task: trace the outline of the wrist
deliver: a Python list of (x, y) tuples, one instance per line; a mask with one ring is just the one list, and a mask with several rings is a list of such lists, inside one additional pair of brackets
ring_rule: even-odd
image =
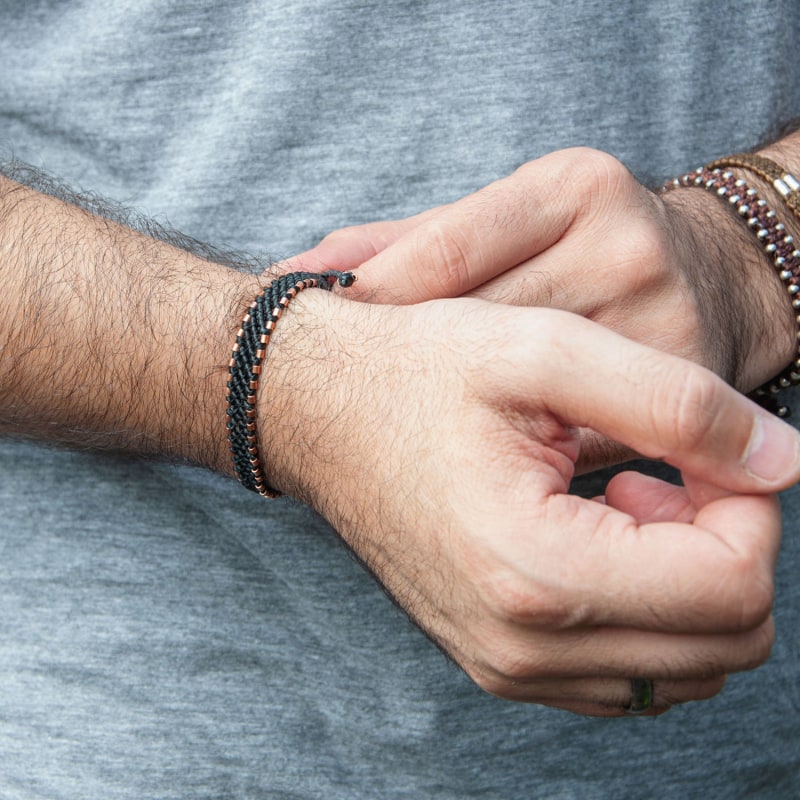
[[(710, 356), (710, 367), (742, 391), (750, 391), (774, 376), (796, 358), (795, 318), (787, 293), (770, 259), (757, 238), (726, 198), (716, 197), (710, 192), (692, 187), (678, 187), (662, 196), (673, 218), (678, 244), (682, 251), (680, 261), (699, 309), (706, 349)], [(770, 206), (781, 212), (781, 205)]]
[(386, 314), (386, 309), (351, 302), (319, 289), (311, 288), (297, 294), (276, 325), (263, 360), (256, 403), (257, 430), (260, 459), (267, 483), (276, 489), (306, 502), (328, 516), (330, 499), (324, 487), (336, 484), (338, 492), (345, 493), (345, 487), (363, 468), (364, 455), (354, 453), (356, 437), (353, 427), (358, 424), (356, 407), (361, 399), (360, 388), (371, 382), (365, 350), (374, 349), (381, 337), (381, 329), (370, 321)]
[(261, 283), (257, 277), (205, 262), (199, 262), (197, 280), (191, 280), (183, 287), (180, 308), (170, 321), (175, 327), (169, 339), (176, 343), (178, 353), (169, 353), (173, 375), (167, 382), (172, 403), (177, 412), (180, 430), (185, 433), (177, 456), (225, 474), (234, 475), (226, 427), (226, 387), (232, 343), (246, 308), (260, 289)]

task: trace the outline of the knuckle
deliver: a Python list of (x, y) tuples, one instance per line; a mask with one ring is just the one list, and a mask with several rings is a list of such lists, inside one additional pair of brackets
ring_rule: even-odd
[[(522, 193), (527, 194), (532, 188), (541, 184), (542, 178), (542, 159), (539, 159), (527, 162), (516, 168), (510, 176), (500, 183), (511, 184), (519, 188)], [(559, 154), (555, 153), (544, 157), (544, 159), (551, 161), (556, 158), (555, 166), (559, 167), (558, 171), (555, 175), (556, 179), (560, 180), (566, 177)]]
[(661, 395), (672, 407), (671, 417), (672, 422), (671, 428), (676, 438), (676, 448), (683, 453), (691, 453), (702, 449), (707, 443), (718, 417), (717, 413), (720, 401), (721, 384), (713, 379), (711, 374), (682, 363), (670, 366), (675, 372), (658, 385), (675, 387), (675, 394), (668, 393)]
[(754, 669), (762, 665), (768, 660), (775, 642), (775, 627), (770, 617), (766, 622), (753, 631), (749, 645), (744, 650), (745, 659), (740, 669), (747, 670)]
[(541, 585), (532, 587), (527, 579), (513, 575), (495, 579), (491, 584), (491, 592), (490, 605), (495, 615), (506, 623), (517, 625), (534, 626), (539, 629), (562, 629), (574, 623), (573, 614), (569, 613), (565, 604), (557, 597), (555, 592)]
[(490, 651), (484, 652), (480, 667), (474, 667), (467, 670), (467, 674), (480, 689), (497, 697), (510, 698), (519, 695), (521, 685), (549, 677), (552, 671), (537, 655), (533, 648), (526, 647), (523, 642), (501, 637), (500, 641), (495, 641)]
[(735, 628), (741, 630), (750, 630), (759, 626), (771, 615), (774, 601), (774, 584), (771, 571), (764, 563), (763, 557), (747, 554), (738, 556), (734, 569), (733, 585), (737, 586), (739, 590), (736, 595), (739, 601), (731, 608), (734, 613), (732, 623)]
[(482, 673), (478, 675), (468, 675), (480, 689), (490, 695), (504, 699), (513, 699), (516, 686), (515, 681), (497, 673)]
[(327, 244), (345, 242), (357, 236), (359, 229), (355, 226), (347, 226), (332, 231), (326, 234), (321, 241)]
[(537, 673), (536, 665), (530, 662), (528, 658), (516, 648), (508, 646), (496, 650), (492, 655), (490, 666), (494, 679), (495, 694), (499, 688), (502, 692), (504, 687), (510, 687), (520, 682), (535, 677)]
[(618, 262), (622, 265), (631, 264), (638, 267), (629, 276), (637, 280), (638, 288), (643, 288), (648, 284), (664, 282), (675, 279), (670, 264), (671, 258), (670, 247), (663, 228), (658, 222), (644, 213), (628, 224), (622, 241), (615, 242)]
[(470, 255), (469, 248), (463, 238), (452, 225), (441, 223), (431, 223), (425, 232), (425, 237), (420, 246), (419, 259), (425, 267), (417, 271), (417, 277), (425, 294), (431, 297), (456, 297), (467, 291), (470, 287)]
[(706, 677), (698, 677), (673, 683), (666, 682), (662, 683), (656, 682), (656, 704), (663, 707), (671, 707), (682, 703), (710, 699), (719, 694), (724, 687), (727, 679), (726, 674), (710, 674)]
[(552, 189), (554, 198), (569, 196), (574, 202), (569, 205), (578, 216), (586, 215), (597, 210), (597, 205), (606, 206), (610, 197), (616, 197), (618, 192), (628, 193), (631, 189), (640, 186), (629, 171), (618, 159), (603, 151), (587, 147), (572, 147), (556, 151), (520, 166), (512, 176), (524, 185), (541, 186), (543, 168), (548, 175), (548, 184)]
[(619, 160), (608, 153), (590, 148), (572, 148), (567, 152), (570, 157), (569, 161), (573, 172), (573, 180), (577, 178), (588, 196), (592, 198), (618, 192), (631, 186), (638, 185), (630, 172)]

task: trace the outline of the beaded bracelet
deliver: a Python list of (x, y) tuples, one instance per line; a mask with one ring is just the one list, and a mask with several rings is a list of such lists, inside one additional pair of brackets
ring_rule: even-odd
[(675, 179), (671, 186), (702, 187), (725, 199), (732, 205), (754, 233), (766, 252), (771, 258), (781, 280), (787, 288), (796, 315), (797, 329), (797, 351), (793, 362), (779, 374), (752, 393), (753, 398), (783, 418), (789, 415), (788, 407), (780, 405), (774, 397), (780, 390), (800, 384), (800, 291), (800, 250), (795, 248), (793, 239), (777, 216), (744, 180), (736, 178), (733, 173), (719, 169), (701, 168)]
[(794, 216), (800, 219), (800, 182), (787, 170), (772, 160), (764, 156), (747, 153), (738, 153), (715, 160), (707, 165), (707, 169), (738, 167), (749, 171), (770, 182), (774, 188), (780, 195)]
[(237, 333), (229, 366), (229, 378), (227, 384), (227, 428), (233, 463), (238, 480), (247, 488), (265, 497), (279, 497), (280, 493), (268, 484), (264, 475), (259, 457), (256, 412), (256, 400), (263, 363), (270, 338), (279, 319), (293, 298), (302, 290), (315, 287), (330, 291), (335, 282), (346, 289), (356, 281), (355, 273), (332, 271), (322, 273), (296, 272), (283, 275), (264, 288), (250, 305)]

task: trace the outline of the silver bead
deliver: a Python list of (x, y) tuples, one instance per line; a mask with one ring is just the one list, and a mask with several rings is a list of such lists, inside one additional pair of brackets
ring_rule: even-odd
[(778, 246), (773, 243), (771, 243), (766, 246), (765, 250), (768, 254), (772, 254), (777, 251), (777, 247)]
[(792, 278), (792, 272), (789, 270), (782, 270), (779, 274), (781, 280), (786, 281)]
[(800, 287), (796, 284), (791, 284), (788, 286), (788, 290), (791, 295), (794, 295), (800, 292)]
[(749, 211), (750, 209), (749, 205), (745, 204), (738, 207), (738, 211), (742, 216), (746, 215)]

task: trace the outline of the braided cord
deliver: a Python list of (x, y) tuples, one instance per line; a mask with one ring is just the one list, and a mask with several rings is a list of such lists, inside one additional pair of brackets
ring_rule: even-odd
[(275, 326), (290, 303), (299, 292), (309, 288), (319, 288), (329, 291), (337, 280), (343, 288), (352, 285), (356, 276), (349, 272), (328, 271), (323, 273), (297, 272), (285, 274), (266, 286), (250, 305), (238, 331), (229, 364), (229, 376), (227, 384), (227, 419), (226, 426), (233, 464), (238, 480), (247, 488), (265, 497), (277, 497), (281, 493), (269, 485), (264, 475), (259, 456), (256, 411), (257, 394), (266, 351)]

